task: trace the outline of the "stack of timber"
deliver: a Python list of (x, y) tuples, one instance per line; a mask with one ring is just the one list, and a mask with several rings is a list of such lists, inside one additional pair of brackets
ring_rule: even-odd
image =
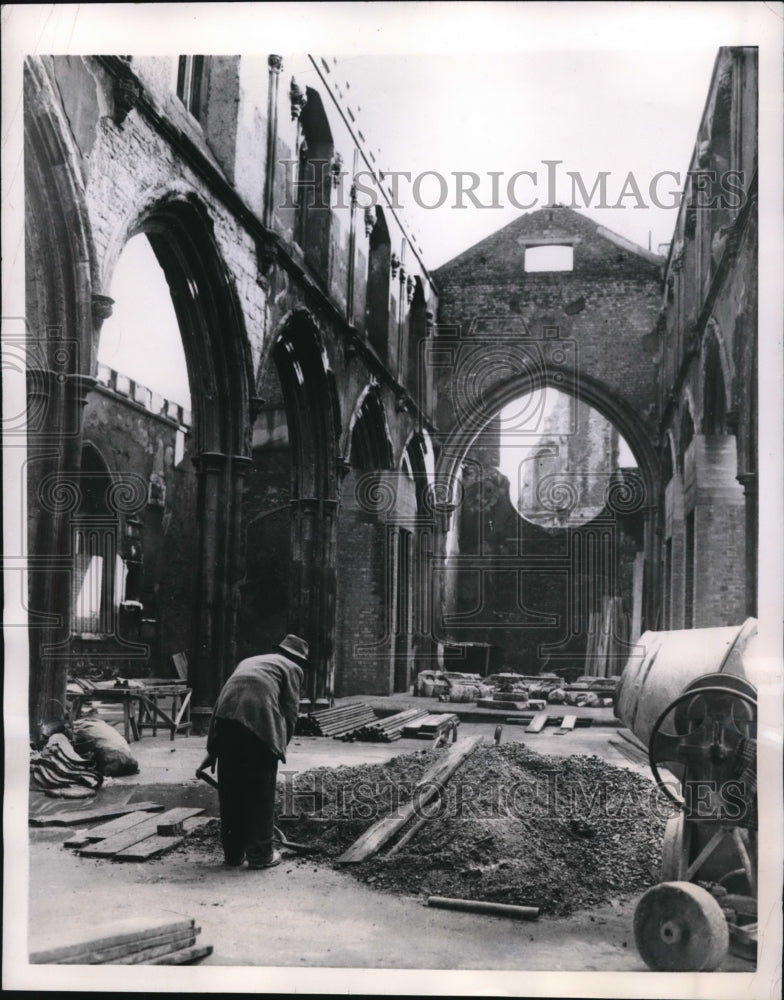
[(195, 946), (196, 939), (201, 930), (192, 919), (182, 919), (137, 917), (72, 932), (57, 945), (31, 952), (29, 958), (31, 964), (85, 965), (114, 964), (180, 965), (195, 962), (211, 954), (213, 946)]
[(30, 765), (31, 784), (34, 788), (44, 791), (47, 796), (61, 798), (85, 798), (94, 795), (103, 783), (103, 776), (95, 767), (92, 760), (80, 756), (75, 750), (66, 736), (62, 733), (51, 735), (42, 751), (32, 754)]
[(65, 847), (78, 849), (80, 857), (109, 859), (119, 861), (144, 861), (159, 856), (180, 844), (189, 832), (210, 821), (208, 817), (201, 817), (202, 808), (177, 807), (151, 818), (146, 811), (136, 811), (125, 814), (91, 829), (76, 832), (63, 843)]
[(411, 720), (402, 726), (402, 737), (407, 738), (435, 739), (453, 725), (459, 726), (459, 717), (453, 713), (436, 713), (432, 714), (426, 714), (422, 717)]
[(339, 738), (346, 742), (354, 741), (387, 743), (392, 742), (401, 738), (404, 726), (409, 725), (417, 720), (422, 719), (429, 714), (426, 710), (416, 709), (407, 709), (385, 718), (364, 724), (346, 733)]
[(360, 727), (376, 720), (376, 714), (370, 706), (360, 703), (337, 707), (299, 718), (295, 730), (298, 735), (323, 736), (329, 736), (338, 738)]

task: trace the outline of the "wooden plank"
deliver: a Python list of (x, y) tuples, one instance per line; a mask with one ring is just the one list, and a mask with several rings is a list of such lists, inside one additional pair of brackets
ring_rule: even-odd
[[(80, 831), (65, 842), (63, 846), (71, 848), (79, 848), (98, 841), (132, 826), (136, 823), (146, 820), (150, 818), (147, 814), (141, 813), (139, 814), (128, 814), (128, 817), (120, 817), (121, 820), (130, 817), (134, 817), (134, 822), (128, 823), (128, 827), (118, 826), (112, 829), (114, 821), (93, 829)], [(205, 816), (195, 816), (181, 821), (182, 831), (185, 835), (213, 821), (213, 817)]]
[(147, 838), (157, 834), (157, 827), (159, 822), (171, 823), (202, 813), (204, 809), (179, 807), (166, 812), (159, 817), (155, 817), (131, 828), (99, 842), (81, 849), (79, 853), (81, 857), (110, 857), (134, 845)]
[(447, 753), (426, 773), (418, 784), (410, 802), (390, 815), (384, 817), (374, 824), (337, 859), (340, 864), (356, 863), (374, 855), (393, 835), (405, 825), (418, 810), (435, 796), (440, 788), (468, 757), (482, 741), (482, 736), (475, 736), (459, 741), (452, 745)]
[(109, 819), (137, 811), (156, 812), (163, 811), (165, 807), (161, 804), (148, 801), (103, 806), (92, 809), (48, 814), (29, 817), (29, 823), (33, 826), (77, 826), (103, 819)]
[(557, 734), (567, 734), (575, 728), (577, 720), (576, 715), (567, 715), (563, 717), (560, 727), (556, 731)]
[(132, 828), (142, 822), (150, 820), (150, 815), (145, 812), (132, 812), (88, 830), (81, 831), (63, 844), (67, 847), (79, 847), (86, 843), (99, 841)]
[(169, 932), (141, 941), (130, 941), (106, 948), (96, 948), (83, 955), (64, 960), (58, 964), (70, 965), (75, 964), (136, 964), (144, 960), (142, 956), (153, 957), (193, 945), (200, 928), (190, 927)]
[(121, 861), (145, 861), (169, 851), (183, 842), (185, 836), (166, 836), (154, 834), (132, 845), (126, 849), (119, 851), (112, 855), (112, 860)]
[(152, 947), (146, 947), (141, 950), (131, 952), (121, 958), (103, 964), (129, 965), (150, 963), (154, 960), (188, 948), (194, 945), (200, 928), (196, 928), (193, 933), (187, 936), (176, 938), (168, 942)]
[(547, 712), (541, 712), (536, 714), (526, 728), (525, 733), (539, 734), (546, 724), (547, 720)]
[(188, 669), (188, 662), (186, 653), (182, 652), (172, 654), (172, 661), (180, 681), (187, 681)]
[(193, 919), (172, 920), (169, 916), (153, 918), (147, 917), (133, 917), (109, 923), (73, 930), (62, 935), (58, 944), (31, 952), (29, 959), (31, 964), (44, 964), (61, 963), (69, 958), (116, 946), (130, 944), (136, 945), (167, 933), (187, 932), (196, 925)]
[(210, 955), (213, 951), (213, 946), (209, 945), (198, 945), (193, 947), (176, 952), (171, 953), (161, 958), (152, 961), (148, 964), (155, 965), (179, 965), (192, 963)]

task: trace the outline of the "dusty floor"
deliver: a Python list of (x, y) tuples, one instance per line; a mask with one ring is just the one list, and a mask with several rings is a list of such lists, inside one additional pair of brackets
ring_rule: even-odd
[[(178, 853), (143, 863), (122, 863), (81, 858), (61, 845), (69, 833), (63, 827), (30, 830), (30, 948), (53, 942), (63, 925), (100, 923), (127, 916), (161, 914), (195, 917), (202, 930), (199, 941), (215, 949), (202, 966), (254, 966), (389, 969), (644, 971), (645, 967), (636, 952), (631, 928), (635, 899), (618, 898), (605, 905), (560, 918), (543, 917), (529, 923), (427, 908), (420, 899), (379, 892), (328, 866), (290, 855), (279, 868), (257, 872), (227, 869), (218, 864), (194, 863)], [(216, 794), (193, 775), (204, 754), (203, 738), (146, 737), (132, 746), (141, 766), (139, 775), (109, 781), (100, 795), (113, 799), (154, 799), (168, 805), (201, 805), (216, 815)], [(398, 754), (424, 748), (422, 741), (408, 740), (385, 745), (343, 743), (322, 738), (294, 738), (283, 772), (300, 772), (316, 766), (380, 762)], [(596, 754), (612, 763), (647, 773), (644, 767), (636, 767), (607, 742), (618, 730), (598, 726), (558, 737), (552, 730), (528, 738), (530, 748), (549, 754)], [(480, 732), (491, 741), (496, 723), (468, 723), (460, 726), (461, 737)], [(747, 963), (729, 956), (724, 971), (752, 971)], [(522, 739), (520, 728), (505, 726), (502, 741)], [(47, 808), (63, 806), (55, 800), (47, 800)]]

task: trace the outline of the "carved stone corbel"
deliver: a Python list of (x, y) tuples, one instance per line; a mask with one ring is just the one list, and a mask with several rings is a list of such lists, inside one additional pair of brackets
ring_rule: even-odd
[(128, 115), (137, 105), (141, 96), (142, 90), (141, 86), (126, 66), (122, 74), (115, 77), (113, 83), (114, 121), (117, 126), (121, 128)]
[(306, 91), (299, 87), (293, 76), (290, 85), (289, 95), (291, 111), (291, 120), (295, 121), (299, 119), (302, 112), (307, 103), (307, 96)]

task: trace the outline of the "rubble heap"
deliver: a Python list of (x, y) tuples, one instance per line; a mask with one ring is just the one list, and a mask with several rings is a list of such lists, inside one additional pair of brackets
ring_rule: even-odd
[[(439, 895), (535, 906), (544, 914), (563, 914), (641, 892), (657, 882), (664, 825), (673, 808), (650, 780), (636, 773), (607, 764), (596, 756), (551, 757), (537, 754), (518, 742), (478, 747), (445, 787), (440, 814), (428, 820), (396, 854), (394, 840), (368, 861), (340, 868), (375, 888), (401, 894)], [(278, 820), (289, 838), (317, 846), (315, 858), (333, 862), (374, 822), (411, 798), (417, 782), (443, 751), (428, 750), (396, 757), (385, 764), (313, 769), (296, 777), (294, 784), (279, 788)]]

